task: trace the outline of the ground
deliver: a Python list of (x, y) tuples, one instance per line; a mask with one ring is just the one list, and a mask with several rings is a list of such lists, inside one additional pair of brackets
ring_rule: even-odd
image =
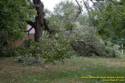
[(100, 78), (90, 79), (84, 79), (81, 77), (92, 77), (90, 76), (97, 77), (108, 77), (106, 76), (115, 77), (124, 77), (125, 75), (125, 59), (117, 58), (103, 58), (95, 57), (97, 58), (89, 57), (73, 57), (70, 59), (65, 60), (65, 63), (50, 64), (40, 65), (35, 65), (33, 66), (29, 65), (29, 66), (16, 63), (14, 58), (1, 58), (0, 61), (0, 83), (125, 83), (124, 79), (116, 79), (120, 81), (108, 82), (105, 80)]

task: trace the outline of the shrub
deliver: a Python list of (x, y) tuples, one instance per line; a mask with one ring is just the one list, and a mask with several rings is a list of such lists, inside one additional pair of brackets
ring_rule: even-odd
[[(70, 58), (70, 56), (71, 56), (73, 52), (72, 53), (72, 49), (70, 45), (70, 40), (65, 38), (64, 37), (62, 34), (58, 33), (57, 35), (56, 33), (56, 36), (50, 38), (47, 34), (44, 35), (41, 41), (42, 42), (37, 43), (32, 41), (27, 41), (24, 46), (18, 49), (17, 51), (17, 55), (22, 56), (21, 58), (23, 58), (19, 61), (23, 62), (22, 61), (26, 62), (28, 61), (32, 61), (27, 63), (31, 63), (29, 64), (34, 63), (34, 60), (36, 63), (36, 60), (40, 60), (39, 59), (43, 61), (41, 62), (51, 62), (53, 63), (57, 61), (62, 61), (66, 58)], [(27, 59), (32, 59), (30, 60), (25, 60)], [(30, 57), (34, 57), (34, 59), (32, 58)], [(30, 43), (30, 47), (29, 45)], [(27, 58), (28, 57), (30, 58)]]
[(116, 45), (113, 44), (113, 46), (108, 44), (106, 45), (105, 46), (104, 40), (101, 39), (96, 33), (96, 31), (94, 27), (84, 26), (82, 26), (76, 30), (74, 30), (72, 35), (71, 36), (73, 37), (70, 37), (74, 40), (72, 40), (72, 44), (71, 44), (76, 53), (81, 56), (91, 56), (95, 55), (93, 56), (109, 57), (115, 57), (120, 55), (119, 52), (118, 47), (117, 49)]

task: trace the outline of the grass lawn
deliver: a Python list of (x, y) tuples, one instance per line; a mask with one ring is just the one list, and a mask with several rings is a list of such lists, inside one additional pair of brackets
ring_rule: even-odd
[[(1, 58), (0, 61), (0, 83), (120, 83), (125, 83), (124, 79), (108, 79), (108, 81), (105, 80), (107, 79), (102, 78), (104, 79), (99, 78), (93, 79), (84, 79), (80, 77), (110, 77), (124, 77), (125, 75), (125, 59), (115, 58), (102, 58), (94, 57), (96, 58), (90, 57), (92, 58), (82, 57), (73, 57), (70, 59), (65, 60), (65, 63), (50, 64), (42, 65), (28, 66), (16, 63), (13, 58)], [(118, 81), (113, 81), (115, 80), (120, 80)], [(112, 80), (112, 82), (111, 81), (109, 82), (109, 80)]]

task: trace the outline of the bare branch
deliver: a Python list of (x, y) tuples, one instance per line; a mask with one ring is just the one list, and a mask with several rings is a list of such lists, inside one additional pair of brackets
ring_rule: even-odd
[(79, 10), (77, 14), (76, 15), (75, 19), (73, 20), (76, 20), (78, 18), (82, 11), (82, 7), (81, 6), (77, 0), (75, 0), (79, 8)]

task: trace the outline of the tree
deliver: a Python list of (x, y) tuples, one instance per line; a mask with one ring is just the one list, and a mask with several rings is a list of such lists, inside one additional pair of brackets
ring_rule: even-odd
[(59, 30), (72, 30), (75, 26), (74, 22), (76, 21), (77, 14), (79, 11), (78, 7), (79, 9), (79, 7), (72, 2), (68, 1), (65, 2), (64, 0), (63, 2), (61, 2), (55, 6), (54, 11), (48, 19), (52, 22), (49, 24), (53, 27), (54, 27)]
[(1, 0), (0, 3), (0, 25), (1, 23), (0, 28), (0, 38), (1, 36), (2, 40), (0, 40), (0, 52), (3, 52), (3, 50), (6, 54), (5, 50), (9, 49), (10, 46), (11, 48), (11, 43), (18, 39), (20, 39), (24, 36), (25, 32), (24, 32), (26, 29), (26, 25), (25, 20), (31, 19), (29, 18), (35, 13), (29, 14), (32, 12), (32, 8), (31, 10), (30, 7), (27, 2), (26, 0)]
[[(125, 18), (123, 17), (125, 17), (124, 12), (125, 14), (124, 8), (125, 10), (125, 6), (124, 5), (120, 5), (117, 3), (110, 3), (106, 5), (106, 6), (103, 10), (103, 11), (98, 14), (97, 24), (98, 30), (99, 28), (99, 33), (102, 34), (103, 37), (107, 39), (109, 36), (111, 40), (111, 41), (115, 43), (119, 43), (118, 42), (122, 40), (120, 39), (124, 39), (124, 33), (125, 35), (124, 29), (124, 25), (125, 27), (124, 22)], [(117, 41), (114, 41), (115, 40)]]
[[(42, 33), (44, 29), (48, 31), (50, 34), (51, 32), (51, 31), (48, 26), (46, 19), (44, 18), (45, 16), (44, 7), (43, 3), (39, 0), (33, 0), (33, 5), (36, 10), (37, 14), (37, 16), (35, 18), (35, 22), (29, 21), (27, 21), (28, 24), (32, 26), (28, 31), (29, 33), (30, 29), (31, 31), (33, 27), (35, 31), (34, 38), (37, 43), (38, 42), (40, 41), (40, 37), (42, 36)], [(30, 1), (29, 0), (29, 2), (30, 2)], [(31, 3), (32, 3), (32, 2), (31, 1)]]
[[(95, 21), (96, 23), (95, 27), (96, 25), (97, 29), (100, 36), (101, 34), (102, 39), (103, 38), (106, 42), (107, 40), (112, 42), (112, 43), (120, 45), (122, 49), (123, 49), (123, 48), (125, 44), (125, 37), (124, 39), (125, 32), (125, 28), (124, 30), (125, 24), (125, 13), (124, 15), (125, 11), (124, 12), (125, 8), (125, 1), (123, 0), (120, 1), (120, 2), (116, 0), (105, 0), (103, 3), (103, 5), (101, 9), (101, 11), (96, 10), (92, 11), (96, 14), (94, 16), (98, 17), (97, 18)], [(98, 3), (97, 1), (96, 3)]]

